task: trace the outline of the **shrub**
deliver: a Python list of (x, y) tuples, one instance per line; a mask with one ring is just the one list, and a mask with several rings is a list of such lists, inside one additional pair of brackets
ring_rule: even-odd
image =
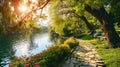
[(79, 45), (79, 41), (74, 38), (75, 37), (71, 37), (65, 41), (64, 44), (68, 44), (71, 49), (72, 49), (77, 46)]
[(42, 58), (45, 60), (40, 63), (41, 66), (50, 67), (57, 67), (58, 64), (62, 62), (65, 57), (70, 53), (70, 48), (66, 47), (67, 46), (58, 45), (57, 46), (53, 46), (49, 48), (49, 49), (45, 51), (41, 54), (41, 58)]

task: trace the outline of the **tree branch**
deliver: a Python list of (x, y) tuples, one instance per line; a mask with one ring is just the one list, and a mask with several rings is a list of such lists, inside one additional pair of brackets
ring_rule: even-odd
[(85, 8), (86, 11), (91, 14), (95, 17), (96, 17), (96, 20), (97, 18), (100, 22), (101, 24), (102, 20), (101, 15), (100, 16), (100, 11), (95, 9), (93, 9), (88, 5), (86, 5)]
[(90, 24), (85, 16), (81, 16), (76, 13), (75, 14), (75, 10), (73, 10), (68, 12), (72, 13), (77, 17), (84, 21), (87, 27), (90, 31), (92, 34), (94, 31), (94, 29), (91, 24)]
[(17, 22), (19, 23), (14, 26), (13, 25), (12, 29), (18, 28), (16, 27), (21, 26), (25, 18), (29, 16), (31, 13), (41, 9), (41, 10), (48, 4), (50, 0), (46, 0), (48, 1), (43, 2), (43, 4), (38, 7), (39, 8), (34, 9), (29, 12), (23, 17), (22, 18), (19, 22)]

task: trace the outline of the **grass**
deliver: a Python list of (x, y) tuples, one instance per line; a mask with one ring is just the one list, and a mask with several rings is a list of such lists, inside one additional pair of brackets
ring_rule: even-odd
[(101, 48), (97, 49), (97, 50), (100, 56), (104, 59), (106, 67), (120, 67), (120, 48), (111, 48), (107, 49), (103, 48)]
[[(106, 41), (103, 41), (96, 38), (92, 39), (89, 39), (85, 40), (93, 44), (94, 46), (94, 48), (96, 48), (98, 53), (103, 59), (105, 63), (106, 67), (120, 67), (120, 48), (108, 48), (107, 45)], [(85, 39), (86, 38), (86, 35), (84, 38), (84, 36), (81, 38)], [(89, 37), (87, 37), (87, 38), (91, 38)]]
[(88, 40), (93, 39), (92, 35), (84, 34), (76, 34), (72, 36), (75, 36), (73, 37), (79, 38), (84, 40)]

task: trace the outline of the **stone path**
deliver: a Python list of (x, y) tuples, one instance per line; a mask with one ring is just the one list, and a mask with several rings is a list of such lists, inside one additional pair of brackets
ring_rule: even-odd
[(65, 62), (62, 66), (63, 67), (105, 67), (104, 64), (104, 63), (100, 56), (97, 54), (96, 49), (94, 49), (92, 44), (84, 41), (83, 40), (79, 40), (80, 43), (80, 47), (79, 45), (71, 55)]

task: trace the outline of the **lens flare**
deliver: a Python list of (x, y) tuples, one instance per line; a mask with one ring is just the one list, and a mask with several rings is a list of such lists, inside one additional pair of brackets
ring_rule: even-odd
[(25, 12), (27, 9), (28, 8), (24, 5), (21, 5), (19, 8), (19, 9), (21, 12)]
[(38, 1), (36, 0), (30, 0), (34, 3), (36, 3)]

